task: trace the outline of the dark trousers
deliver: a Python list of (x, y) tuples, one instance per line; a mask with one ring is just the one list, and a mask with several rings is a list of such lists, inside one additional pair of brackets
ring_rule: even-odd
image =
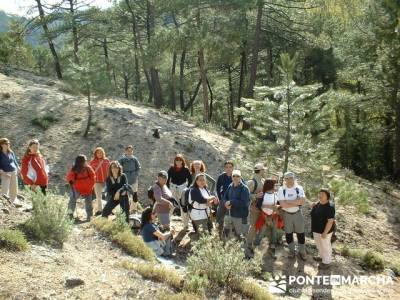
[(102, 217), (108, 217), (111, 213), (114, 208), (119, 205), (121, 206), (121, 208), (125, 214), (127, 224), (128, 222), (129, 224), (129, 208), (130, 210), (129, 202), (129, 198), (126, 196), (122, 196), (119, 201), (116, 201), (112, 199), (109, 199), (104, 208), (103, 207)]

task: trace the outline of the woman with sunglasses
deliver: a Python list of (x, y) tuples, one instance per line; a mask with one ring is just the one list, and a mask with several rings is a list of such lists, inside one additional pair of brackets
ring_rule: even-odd
[(156, 213), (155, 213), (151, 207), (147, 207), (142, 213), (141, 220), (141, 234), (143, 239), (147, 246), (148, 246), (154, 251), (157, 256), (171, 256), (172, 252), (171, 242), (173, 237), (173, 231), (168, 232), (163, 234), (159, 229), (154, 223), (157, 217)]
[(36, 138), (28, 142), (28, 147), (22, 160), (21, 174), (23, 178), (24, 183), (30, 187), (34, 191), (39, 187), (42, 193), (46, 196), (46, 192), (48, 184), (48, 167), (45, 160), (40, 151), (40, 143)]
[(21, 206), (17, 198), (18, 188), (18, 179), (17, 175), (19, 170), (19, 166), (15, 155), (10, 146), (10, 141), (6, 138), (0, 138), (0, 165), (1, 187), (1, 195), (9, 198), (10, 202), (17, 206)]
[[(168, 172), (168, 176), (167, 187), (172, 191), (172, 196), (176, 199), (181, 199), (182, 194), (185, 188), (189, 187), (192, 181), (192, 177), (185, 160), (183, 154), (177, 154), (174, 160), (173, 165), (169, 168)], [(189, 220), (188, 213), (184, 211), (184, 207), (180, 207), (182, 220), (184, 229), (187, 229)]]

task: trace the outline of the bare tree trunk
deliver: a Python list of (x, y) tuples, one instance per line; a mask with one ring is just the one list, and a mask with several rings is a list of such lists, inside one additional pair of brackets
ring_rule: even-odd
[[(241, 107), (241, 99), (243, 94), (244, 84), (244, 80), (246, 69), (246, 52), (244, 49), (241, 53), (240, 64), (239, 84), (238, 92), (237, 107)], [(238, 118), (236, 123), (234, 127), (237, 129), (242, 121), (242, 117), (241, 114)], [(234, 122), (233, 115), (232, 116), (232, 122)]]
[(233, 90), (232, 73), (232, 69), (230, 65), (228, 65), (228, 81), (229, 91), (228, 110), (228, 123), (229, 128), (232, 128), (233, 126), (234, 115), (233, 114), (234, 100)]
[(87, 125), (83, 136), (86, 137), (88, 136), (90, 129), (92, 117), (91, 100), (91, 92), (89, 87), (87, 91), (88, 110), (88, 116)]
[(124, 94), (126, 99), (129, 99), (129, 77), (127, 73), (125, 71), (123, 75), (124, 83)]
[(171, 109), (174, 111), (176, 111), (176, 97), (175, 88), (175, 84), (176, 68), (177, 54), (175, 51), (173, 54), (172, 68), (171, 71), (171, 80), (170, 87), (171, 99), (170, 101), (171, 105)]
[(291, 142), (291, 103), (289, 86), (288, 85), (286, 94), (287, 100), (287, 116), (286, 133), (284, 149), (284, 160), (283, 173), (287, 172), (289, 163), (289, 159)]
[(213, 96), (213, 92), (210, 84), (208, 78), (207, 81), (208, 90), (210, 94), (210, 103), (209, 114), (209, 118), (210, 122), (212, 120), (213, 110), (213, 101), (214, 97)]
[(183, 110), (185, 113), (188, 109), (193, 107), (193, 104), (196, 98), (200, 88), (202, 81), (201, 79), (200, 79), (197, 85), (193, 94), (193, 96), (188, 95), (190, 96), (190, 99), (186, 106), (185, 106)]
[(142, 99), (141, 82), (140, 68), (140, 64), (138, 56), (139, 50), (139, 40), (137, 29), (137, 19), (133, 9), (130, 4), (130, 0), (125, 0), (125, 2), (131, 15), (132, 23), (132, 31), (134, 47), (134, 55), (135, 73), (134, 96), (134, 100), (139, 101), (143, 100)]
[(207, 82), (206, 71), (205, 66), (204, 51), (202, 47), (198, 52), (198, 62), (201, 81), (202, 85), (203, 95), (203, 121), (204, 123), (208, 123), (210, 119), (210, 111), (209, 107), (208, 88)]
[(107, 73), (107, 76), (110, 84), (112, 84), (111, 71), (111, 65), (109, 59), (108, 52), (107, 39), (105, 36), (102, 42), (103, 52), (103, 53), (105, 61)]
[[(150, 69), (150, 75), (153, 91), (154, 100), (154, 104), (156, 108), (160, 108), (163, 106), (163, 102), (162, 91), (157, 68), (155, 66), (151, 66)], [(150, 45), (151, 39), (154, 35), (155, 19), (155, 9), (153, 0), (147, 0), (147, 20), (146, 24), (147, 28), (147, 36), (148, 42)]]
[(184, 49), (181, 54), (180, 65), (179, 86), (180, 105), (181, 110), (184, 110), (185, 105), (184, 96), (184, 73), (186, 54), (186, 49)]
[(55, 68), (56, 73), (58, 79), (62, 79), (62, 74), (61, 67), (58, 55), (55, 48), (49, 29), (47, 25), (47, 21), (45, 19), (45, 15), (41, 2), (41, 0), (35, 0), (37, 4), (37, 9), (38, 7), (40, 21), (46, 37), (49, 47), (53, 57)]
[(69, 8), (71, 16), (72, 37), (73, 43), (73, 51), (74, 59), (75, 63), (79, 64), (79, 59), (78, 55), (79, 47), (78, 36), (78, 32), (75, 19), (75, 15), (74, 0), (68, 0), (70, 5), (70, 8)]
[(264, 2), (263, 0), (258, 0), (257, 7), (257, 15), (255, 32), (252, 49), (252, 60), (250, 70), (250, 76), (248, 89), (247, 93), (247, 97), (252, 98), (254, 93), (253, 89), (255, 85), (257, 72), (258, 60), (258, 56), (260, 45), (261, 25)]
[(153, 102), (153, 89), (151, 79), (149, 73), (145, 68), (144, 71), (144, 72), (146, 80), (148, 87), (149, 93), (148, 98), (148, 102), (151, 103)]

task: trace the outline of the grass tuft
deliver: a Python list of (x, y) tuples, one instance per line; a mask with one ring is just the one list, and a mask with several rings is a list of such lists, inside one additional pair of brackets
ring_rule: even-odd
[(52, 124), (58, 121), (58, 119), (51, 115), (43, 115), (45, 116), (37, 117), (36, 117), (31, 120), (31, 124), (39, 127), (43, 129), (44, 130), (48, 129)]
[(164, 266), (157, 265), (153, 263), (147, 263), (135, 264), (125, 261), (121, 264), (125, 269), (132, 270), (136, 272), (145, 278), (157, 282), (165, 283), (174, 289), (178, 291), (182, 290), (183, 284), (183, 279), (179, 273), (172, 269), (169, 269)]
[(0, 248), (5, 249), (8, 251), (25, 251), (29, 249), (29, 246), (24, 234), (24, 233), (19, 230), (15, 230), (7, 229), (5, 230), (1, 230), (0, 233)]
[(118, 214), (117, 221), (113, 222), (110, 220), (101, 217), (93, 219), (91, 223), (95, 228), (103, 234), (107, 236), (114, 242), (130, 255), (142, 258), (148, 261), (155, 261), (155, 255), (152, 249), (149, 248), (144, 242), (141, 237), (134, 235), (131, 231), (129, 227), (122, 218), (123, 218), (122, 214)]

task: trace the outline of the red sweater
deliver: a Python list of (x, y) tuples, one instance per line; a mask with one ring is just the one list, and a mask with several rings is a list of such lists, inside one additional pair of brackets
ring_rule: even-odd
[(82, 196), (86, 196), (91, 194), (95, 183), (96, 176), (94, 171), (91, 166), (87, 166), (83, 168), (81, 172), (77, 173), (75, 172), (71, 169), (67, 174), (66, 181), (69, 183), (73, 182), (72, 183), (73, 188)]
[[(47, 186), (48, 184), (48, 175), (46, 172), (46, 164), (44, 159), (41, 155), (35, 154), (28, 154), (23, 157), (22, 161), (21, 174), (23, 178), (23, 180), (26, 185), (30, 185)], [(29, 161), (31, 164), (33, 169), (35, 170), (36, 174), (36, 179), (34, 183), (28, 176), (27, 177), (28, 171)]]
[[(89, 163), (89, 164), (93, 169), (95, 172), (96, 178), (96, 182), (101, 183), (102, 183), (106, 182), (108, 171), (110, 163), (109, 159), (106, 158), (104, 159), (93, 158)], [(100, 165), (101, 163), (101, 167)]]

